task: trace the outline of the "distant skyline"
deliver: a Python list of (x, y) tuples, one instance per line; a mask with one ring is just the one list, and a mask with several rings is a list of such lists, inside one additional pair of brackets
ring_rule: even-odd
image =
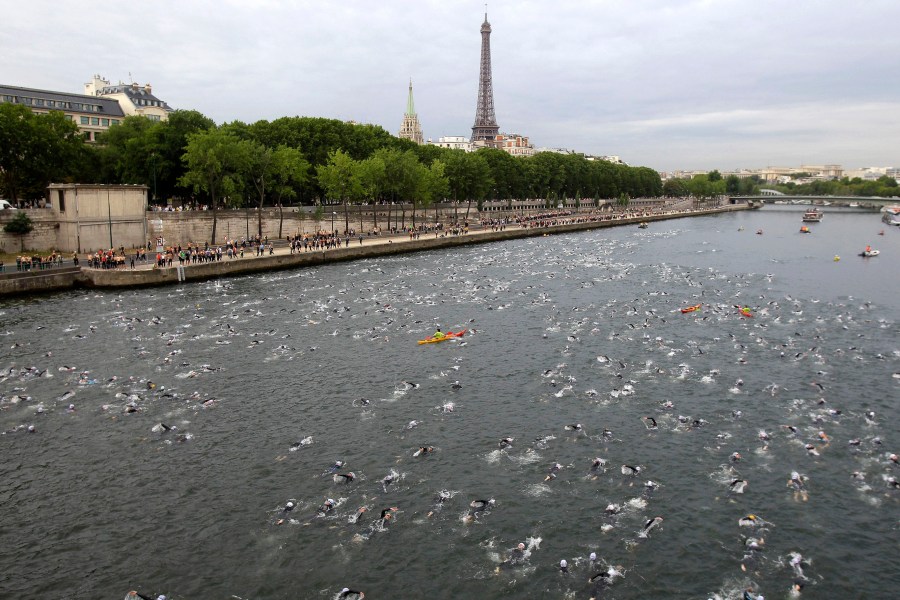
[[(869, 166), (900, 166), (900, 35), (900, 1), (875, 0), (854, 4), (829, 0), (720, 0), (511, 2), (489, 2), (495, 109), (501, 132), (526, 134), (537, 147), (563, 147), (584, 153), (618, 155), (628, 163), (665, 171), (749, 168), (837, 163), (848, 169)], [(95, 72), (112, 81), (151, 82), (155, 94), (175, 108), (195, 109), (221, 123), (302, 115), (378, 124), (396, 136), (403, 118), (410, 77), (425, 138), (472, 134), (478, 85), (482, 2), (423, 0), (333, 3), (267, 0), (234, 0), (111, 4), (104, 7), (65, 2), (0, 0), (5, 26), (0, 42), (0, 84), (80, 93)]]

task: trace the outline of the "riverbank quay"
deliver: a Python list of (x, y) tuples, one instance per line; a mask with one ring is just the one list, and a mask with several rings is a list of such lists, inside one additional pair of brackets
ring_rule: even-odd
[(391, 236), (371, 236), (363, 238), (362, 244), (355, 238), (346, 246), (325, 250), (290, 252), (289, 248), (279, 248), (271, 255), (227, 259), (212, 262), (159, 268), (154, 264), (143, 264), (134, 269), (126, 268), (112, 269), (70, 268), (53, 271), (0, 276), (0, 297), (33, 294), (79, 288), (114, 289), (161, 286), (271, 271), (316, 266), (338, 262), (504, 241), (530, 237), (585, 231), (602, 228), (623, 226), (722, 213), (749, 209), (746, 205), (729, 205), (713, 208), (669, 212), (660, 214), (614, 218), (604, 217), (592, 220), (587, 215), (571, 219), (563, 224), (524, 227), (510, 224), (499, 230), (470, 231), (459, 235), (422, 234), (415, 239), (406, 234)]

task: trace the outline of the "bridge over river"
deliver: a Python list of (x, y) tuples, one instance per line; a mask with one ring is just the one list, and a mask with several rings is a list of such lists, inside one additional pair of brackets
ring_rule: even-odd
[(825, 196), (764, 194), (755, 196), (730, 196), (730, 203), (746, 202), (752, 204), (761, 203), (774, 204), (810, 204), (822, 206), (830, 206), (855, 207), (878, 210), (885, 206), (900, 205), (900, 197), (892, 197), (888, 198), (878, 197), (844, 196)]

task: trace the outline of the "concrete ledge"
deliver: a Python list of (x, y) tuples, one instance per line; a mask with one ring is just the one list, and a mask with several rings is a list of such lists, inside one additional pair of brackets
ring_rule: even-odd
[(62, 267), (43, 270), (27, 271), (17, 271), (0, 275), (0, 296), (26, 295), (72, 289), (86, 282), (79, 267)]
[[(641, 222), (650, 222), (744, 210), (748, 209), (745, 204), (686, 212), (569, 224), (546, 227), (521, 228), (514, 226), (501, 231), (480, 231), (458, 236), (430, 237), (426, 233), (419, 240), (398, 239), (392, 243), (372, 243), (372, 238), (365, 238), (363, 245), (354, 245), (330, 250), (237, 259), (224, 258), (218, 262), (187, 265), (183, 267), (184, 281), (193, 282), (252, 273), (315, 266), (330, 263), (463, 246), (554, 234), (569, 233), (609, 227), (636, 225)], [(179, 283), (178, 267), (124, 270), (82, 269), (80, 273), (38, 272), (27, 278), (15, 278), (16, 283), (4, 287), (5, 282), (0, 279), (0, 295), (32, 293), (84, 286), (109, 289), (166, 285)]]

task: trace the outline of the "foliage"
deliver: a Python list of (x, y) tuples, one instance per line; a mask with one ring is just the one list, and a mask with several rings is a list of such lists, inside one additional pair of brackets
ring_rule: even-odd
[(316, 171), (319, 184), (326, 192), (328, 199), (337, 200), (344, 205), (345, 221), (345, 231), (349, 231), (349, 218), (348, 205), (350, 198), (362, 197), (362, 188), (358, 174), (357, 163), (346, 153), (338, 148), (329, 154), (328, 162), (317, 167)]
[(47, 185), (52, 181), (66, 182), (71, 180), (84, 156), (84, 144), (76, 125), (59, 111), (52, 111), (47, 114), (35, 114), (25, 105), (0, 102), (0, 194), (5, 195), (15, 204), (19, 200), (45, 197)]
[(203, 191), (209, 195), (213, 212), (212, 243), (216, 242), (216, 213), (220, 199), (224, 199), (232, 206), (238, 207), (242, 204), (242, 183), (239, 171), (250, 161), (250, 150), (247, 142), (222, 129), (211, 130), (187, 135), (188, 142), (183, 158), (187, 170), (178, 183), (191, 187), (196, 191)]
[(775, 185), (770, 187), (791, 195), (847, 196), (887, 197), (900, 196), (896, 179), (884, 175), (873, 181), (856, 178), (850, 179), (846, 177), (839, 180), (820, 180), (799, 184), (793, 181), (786, 184)]
[(18, 211), (13, 219), (4, 225), (4, 231), (7, 233), (14, 234), (20, 236), (20, 249), (24, 251), (24, 236), (33, 231), (34, 227), (33, 223), (29, 216), (24, 212)]

